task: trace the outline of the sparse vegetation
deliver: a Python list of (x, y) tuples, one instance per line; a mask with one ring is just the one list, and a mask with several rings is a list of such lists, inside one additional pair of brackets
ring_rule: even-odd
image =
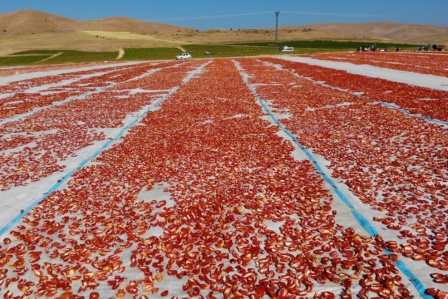
[[(295, 52), (303, 50), (310, 51), (313, 53), (320, 52), (331, 51), (350, 50), (354, 50), (360, 46), (370, 47), (372, 44), (376, 44), (377, 49), (386, 49), (384, 48), (393, 49), (398, 48), (406, 50), (407, 49), (416, 49), (419, 45), (414, 44), (400, 43), (382, 43), (359, 41), (339, 41), (317, 40), (303, 40), (299, 41), (283, 41), (279, 44), (286, 44), (295, 48), (296, 50)], [(259, 43), (244, 43), (238, 45), (265, 46), (274, 46), (273, 42), (263, 42)]]
[(149, 60), (170, 59), (174, 59), (175, 56), (179, 54), (180, 50), (177, 48), (125, 48), (125, 54), (122, 60)]
[(209, 51), (213, 57), (228, 57), (247, 56), (266, 55), (274, 53), (272, 47), (268, 46), (262, 46), (240, 45), (185, 45), (184, 48), (188, 51), (192, 53), (193, 58), (197, 58), (210, 57), (210, 55), (205, 55), (204, 52)]
[[(62, 54), (48, 61), (48, 63), (67, 63), (71, 62), (75, 63), (80, 62), (88, 62), (105, 61), (109, 61), (114, 60), (117, 56), (117, 52), (91, 52), (79, 51), (67, 50), (69, 51), (64, 50)], [(57, 52), (62, 52), (61, 50)]]
[(0, 57), (0, 66), (9, 66), (28, 65), (33, 64), (44, 59), (48, 57), (48, 55), (35, 55), (31, 56), (14, 56)]
[[(92, 52), (68, 50), (33, 50), (19, 52), (0, 58), (0, 66), (28, 65), (33, 64), (50, 64), (71, 63), (111, 61), (116, 59), (118, 52)], [(228, 57), (268, 55), (276, 54), (283, 55), (283, 53), (275, 49), (275, 44), (272, 42), (263, 42), (261, 43), (250, 43), (218, 45), (194, 44), (184, 45), (183, 48), (187, 51), (192, 53), (193, 58)], [(316, 40), (314, 41), (296, 41), (280, 42), (278, 46), (285, 45), (294, 47), (294, 53), (289, 52), (285, 54), (303, 54), (342, 51), (353, 51), (360, 46), (370, 47), (373, 42), (341, 41), (330, 41)], [(150, 60), (173, 59), (181, 51), (175, 47), (162, 47), (160, 48), (126, 48), (124, 57), (119, 61), (134, 60)], [(398, 48), (403, 50), (412, 49), (410, 50), (418, 49), (418, 45), (395, 43), (376, 43), (377, 49), (383, 49), (387, 48), (391, 50)], [(61, 54), (48, 60), (44, 59), (61, 52)]]
[[(28, 51), (17, 52), (11, 55), (3, 57), (0, 57), (0, 65), (3, 66), (25, 65), (36, 64), (55, 64), (70, 63), (93, 62), (108, 61), (113, 60), (117, 57), (117, 52), (91, 52), (68, 50), (32, 50)], [(61, 54), (49, 60), (45, 60), (55, 54), (63, 52)]]

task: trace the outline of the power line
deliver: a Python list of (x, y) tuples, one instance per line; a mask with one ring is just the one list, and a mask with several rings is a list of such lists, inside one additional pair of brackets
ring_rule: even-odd
[(277, 54), (278, 44), (278, 18), (280, 11), (275, 11), (276, 18), (275, 35), (275, 54)]
[(267, 12), (257, 12), (247, 13), (233, 14), (223, 15), (203, 16), (183, 17), (171, 18), (167, 18), (151, 19), (148, 21), (169, 21), (188, 20), (211, 19), (218, 18), (238, 17), (245, 16), (257, 15), (266, 14), (270, 14), (273, 12), (271, 11)]
[(282, 11), (282, 13), (291, 14), (309, 15), (320, 16), (329, 16), (348, 17), (386, 17), (386, 15), (382, 15), (364, 14), (359, 14), (339, 13), (330, 13), (316, 12), (296, 11)]
[[(149, 19), (148, 21), (169, 21), (192, 20), (209, 19), (222, 18), (237, 17), (257, 15), (270, 14), (273, 12), (271, 11), (267, 11), (263, 12), (253, 12), (234, 14), (219, 15), (201, 16), (182, 17), (164, 18)], [(312, 12), (305, 11), (282, 11), (282, 13), (289, 14), (309, 15), (320, 16), (329, 16), (350, 17), (385, 17), (386, 15), (361, 14), (337, 13)]]

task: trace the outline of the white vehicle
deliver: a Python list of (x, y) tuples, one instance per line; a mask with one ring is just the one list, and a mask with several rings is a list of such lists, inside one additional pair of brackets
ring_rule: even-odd
[(176, 56), (176, 60), (183, 60), (190, 59), (193, 57), (188, 53), (182, 53)]
[(294, 51), (294, 48), (293, 47), (283, 46), (281, 47), (281, 51), (286, 52), (290, 52)]

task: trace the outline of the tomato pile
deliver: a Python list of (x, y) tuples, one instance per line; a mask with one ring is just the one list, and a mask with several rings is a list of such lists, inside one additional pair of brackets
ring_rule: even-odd
[[(5, 86), (4, 89), (16, 90), (20, 88), (29, 88), (34, 84), (39, 87), (44, 82), (50, 87), (37, 93), (21, 92), (11, 93), (10, 97), (2, 100), (3, 107), (10, 107), (9, 103), (18, 101), (23, 97), (30, 99), (14, 107), (13, 113), (31, 112), (25, 117), (3, 119), (3, 124), (0, 130), (3, 137), (0, 142), (0, 146), (4, 153), (0, 158), (1, 162), (0, 184), (2, 191), (8, 190), (13, 186), (21, 186), (40, 179), (65, 168), (62, 162), (79, 150), (97, 141), (105, 140), (104, 129), (120, 127), (124, 118), (130, 113), (137, 111), (152, 101), (152, 97), (148, 97), (145, 93), (138, 93), (134, 94), (131, 101), (125, 101), (119, 96), (128, 94), (136, 87), (132, 79), (160, 66), (142, 66), (126, 67), (116, 70), (106, 72), (102, 71), (96, 76), (88, 76), (83, 72), (70, 75), (40, 78)], [(60, 86), (54, 87), (50, 86), (48, 82), (66, 82), (62, 87), (75, 92), (59, 92)], [(166, 75), (162, 75), (167, 80), (171, 79)], [(156, 97), (160, 92), (153, 92)], [(77, 80), (69, 81), (76, 76)], [(171, 72), (168, 68), (164, 72)], [(115, 84), (112, 80), (119, 82)]]
[(448, 61), (446, 52), (430, 53), (408, 52), (393, 53), (377, 52), (364, 52), (360, 53), (338, 53), (335, 55), (330, 53), (314, 54), (311, 57), (319, 59), (346, 62), (357, 64), (366, 64), (385, 68), (389, 68), (399, 70), (415, 72), (434, 75), (448, 77)]
[[(21, 97), (25, 89), (54, 82), (57, 90), (49, 86), (33, 106), (16, 107), (13, 116), (2, 116), (0, 147), (2, 193), (21, 188), (28, 191), (43, 178), (57, 178), (58, 172), (64, 172), (72, 158), (88, 147), (97, 147), (101, 152), (70, 175), (65, 184), (50, 193), (0, 236), (0, 293), (5, 298), (299, 298), (410, 298), (418, 296), (444, 298), (443, 286), (448, 282), (447, 220), (448, 188), (448, 132), (446, 127), (382, 105), (368, 97), (322, 85), (308, 78), (310, 70), (303, 64), (268, 58), (239, 58), (235, 59), (196, 60), (117, 67), (101, 74), (91, 70), (15, 83), (1, 87), (13, 96)], [(350, 198), (352, 206), (345, 206), (314, 164), (319, 162), (338, 187)], [(349, 212), (355, 208), (380, 233), (368, 234)], [(299, 143), (318, 158), (315, 162), (300, 152)], [(131, 126), (130, 118), (139, 120)], [(107, 140), (115, 141), (104, 148)]]
[[(22, 80), (6, 85), (0, 85), (0, 91), (2, 95), (0, 111), (0, 119), (11, 117), (17, 114), (22, 114), (38, 108), (47, 106), (71, 97), (82, 97), (89, 93), (100, 91), (108, 86), (112, 81), (116, 82), (125, 81), (139, 73), (146, 71), (148, 67), (130, 66), (125, 65), (120, 67), (110, 67), (102, 68), (93, 73), (92, 70), (86, 71), (75, 71), (71, 74), (70, 70), (65, 70), (67, 73), (58, 74), (30, 79)], [(21, 71), (26, 73), (27, 69)], [(113, 80), (108, 79), (113, 77)]]
[[(302, 76), (309, 77), (316, 81), (321, 81), (330, 86), (349, 91), (355, 94), (360, 94), (371, 99), (373, 101), (380, 101), (395, 105), (412, 114), (418, 114), (443, 121), (448, 123), (448, 92), (444, 91), (409, 85), (402, 83), (393, 82), (378, 78), (372, 78), (361, 75), (351, 74), (345, 71), (301, 63), (296, 62), (288, 63), (282, 62), (281, 64), (286, 68), (296, 72)], [(275, 63), (279, 60), (271, 59)]]

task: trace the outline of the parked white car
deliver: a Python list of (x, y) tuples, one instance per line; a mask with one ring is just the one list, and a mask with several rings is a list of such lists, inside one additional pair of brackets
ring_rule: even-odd
[(183, 60), (190, 59), (193, 57), (188, 53), (182, 53), (176, 56), (176, 60)]
[(294, 48), (292, 47), (286, 46), (282, 46), (281, 49), (281, 51), (286, 52), (290, 52), (294, 51)]

